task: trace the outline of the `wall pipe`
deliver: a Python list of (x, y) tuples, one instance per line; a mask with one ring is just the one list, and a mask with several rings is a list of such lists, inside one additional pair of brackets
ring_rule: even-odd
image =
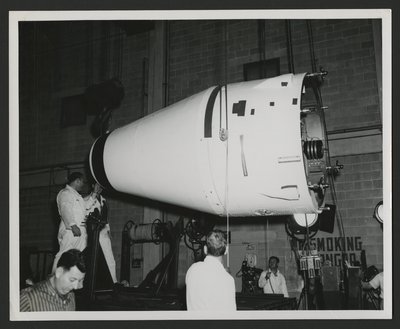
[(292, 31), (291, 25), (291, 21), (289, 20), (285, 20), (286, 32), (287, 47), (288, 65), (289, 73), (295, 73), (294, 64), (293, 49), (292, 42), (292, 38), (291, 29)]

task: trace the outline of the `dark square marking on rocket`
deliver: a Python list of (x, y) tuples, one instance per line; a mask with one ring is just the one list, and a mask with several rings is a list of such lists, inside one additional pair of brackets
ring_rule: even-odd
[(254, 115), (255, 113), (255, 109), (251, 109), (251, 115)]
[(281, 82), (281, 86), (285, 87), (288, 86), (288, 82)]
[(297, 100), (297, 98), (293, 98), (292, 103), (293, 105), (297, 105), (298, 98)]
[(275, 106), (275, 102), (270, 102), (269, 105), (272, 106), (270, 107)]
[(237, 114), (239, 116), (244, 116), (245, 114), (245, 110), (246, 102), (245, 100), (241, 100), (237, 103), (234, 103), (233, 105), (232, 112), (233, 114)]

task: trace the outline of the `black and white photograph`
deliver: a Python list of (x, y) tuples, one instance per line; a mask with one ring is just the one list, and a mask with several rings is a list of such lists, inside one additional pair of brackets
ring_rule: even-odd
[(392, 271), (392, 251), (391, 42), (392, 38), (391, 9), (325, 10), (49, 11), (9, 11), (10, 218), (10, 321), (71, 320), (117, 320), (354, 319), (392, 319), (393, 308)]

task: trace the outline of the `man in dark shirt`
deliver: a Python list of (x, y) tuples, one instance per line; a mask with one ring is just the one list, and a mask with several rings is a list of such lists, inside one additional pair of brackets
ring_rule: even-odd
[(31, 287), (21, 290), (20, 295), (20, 312), (51, 311), (75, 311), (75, 296), (73, 290), (82, 288), (86, 270), (84, 259), (82, 253), (76, 249), (70, 249), (62, 254), (58, 262), (55, 273), (47, 279), (38, 283)]

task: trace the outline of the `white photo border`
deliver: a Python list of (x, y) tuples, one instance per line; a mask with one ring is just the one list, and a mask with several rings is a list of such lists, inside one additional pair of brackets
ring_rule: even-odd
[[(10, 216), (9, 220), (10, 270), (10, 321), (77, 320), (183, 320), (221, 320), (225, 319), (234, 320), (269, 320), (330, 319), (392, 319), (393, 310), (392, 281), (392, 133), (391, 129), (392, 123), (392, 57), (392, 13), (390, 9), (369, 9), (287, 10), (201, 10), (167, 11), (79, 11), (9, 11), (9, 122), (10, 136), (9, 140)], [(18, 78), (19, 74), (18, 61), (18, 23), (25, 21), (106, 20), (184, 20), (264, 19), (382, 19), (382, 98), (383, 120), (383, 187), (384, 213), (385, 223), (383, 228), (384, 252), (385, 309), (377, 311), (349, 311), (345, 310), (335, 311), (241, 311), (225, 313), (174, 311), (121, 311), (99, 312), (19, 312), (19, 138), (19, 103)]]

